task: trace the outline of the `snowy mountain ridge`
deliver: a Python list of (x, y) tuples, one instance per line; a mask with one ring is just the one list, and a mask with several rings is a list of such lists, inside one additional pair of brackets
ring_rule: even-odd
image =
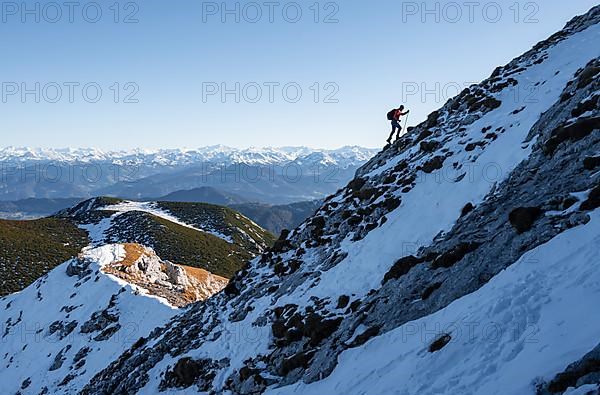
[(136, 149), (121, 151), (107, 151), (94, 148), (71, 148), (57, 149), (22, 147), (10, 147), (0, 148), (0, 162), (16, 163), (37, 162), (87, 163), (109, 162), (115, 164), (158, 166), (181, 166), (209, 162), (221, 165), (239, 164), (258, 165), (280, 165), (299, 160), (305, 160), (311, 158), (334, 163), (344, 168), (368, 160), (375, 154), (378, 150), (354, 146), (349, 146), (331, 150), (317, 149), (305, 147), (274, 147), (239, 149), (219, 145), (192, 149)]
[[(85, 394), (172, 393), (318, 393), (481, 394), (566, 393), (574, 389), (598, 389), (597, 368), (586, 356), (599, 344), (600, 322), (586, 310), (600, 300), (600, 289), (592, 272), (597, 264), (597, 209), (600, 205), (598, 178), (600, 61), (600, 7), (595, 8), (505, 67), (498, 68), (488, 80), (467, 89), (394, 144), (384, 150), (358, 171), (356, 178), (336, 194), (327, 199), (315, 215), (289, 234), (284, 234), (272, 249), (236, 275), (223, 292), (195, 306), (154, 333), (145, 344), (111, 364), (84, 388)], [(494, 339), (480, 330), (465, 338), (452, 323), (465, 316), (485, 329), (488, 320), (502, 331)], [(542, 87), (533, 103), (515, 101), (511, 86), (535, 83)], [(588, 299), (581, 309), (565, 307), (582, 296)], [(493, 178), (481, 170), (491, 166), (501, 170)]]
[[(283, 232), (273, 247), (240, 269), (222, 291), (201, 303), (196, 303), (168, 319), (149, 319), (143, 323), (157, 328), (145, 332), (119, 355), (99, 355), (91, 372), (65, 388), (52, 379), (27, 378), (28, 370), (12, 368), (3, 381), (11, 393), (25, 388), (34, 394), (48, 387), (60, 393), (105, 394), (300, 394), (507, 394), (511, 395), (598, 394), (600, 390), (600, 321), (595, 313), (600, 300), (598, 257), (600, 241), (600, 47), (600, 6), (569, 22), (565, 28), (506, 65), (495, 70), (490, 78), (465, 90), (359, 169), (353, 180), (325, 201), (315, 214), (291, 232)], [(51, 369), (55, 360), (76, 361), (78, 348), (62, 344), (51, 349), (29, 343), (26, 355), (12, 354), (19, 365), (32, 362), (34, 350), (49, 355), (37, 366)], [(13, 304), (0, 311), (0, 320), (15, 323), (35, 296), (35, 286), (10, 297)], [(535, 102), (515, 101), (513, 87), (532, 84), (540, 87)], [(95, 289), (91, 282), (77, 286)], [(57, 269), (47, 277), (62, 275)], [(157, 207), (137, 206), (151, 211)]]
[(313, 149), (304, 147), (263, 148), (237, 149), (219, 146), (194, 149), (133, 150), (127, 151), (104, 151), (96, 149), (68, 149), (0, 148), (0, 172), (3, 180), (0, 184), (0, 200), (19, 200), (31, 198), (86, 198), (96, 196), (115, 196), (132, 199), (148, 199), (166, 195), (178, 191), (206, 187), (211, 187), (225, 193), (238, 194), (247, 201), (277, 204), (285, 204), (305, 200), (320, 199), (335, 191), (353, 177), (356, 169), (371, 158), (378, 150), (356, 147), (345, 147), (334, 150)]

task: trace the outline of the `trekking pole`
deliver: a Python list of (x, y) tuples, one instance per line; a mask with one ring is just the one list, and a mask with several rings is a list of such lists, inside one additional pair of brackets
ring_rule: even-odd
[(407, 130), (406, 131), (408, 120), (409, 114), (406, 115), (405, 124), (404, 133), (402, 134), (406, 134)]

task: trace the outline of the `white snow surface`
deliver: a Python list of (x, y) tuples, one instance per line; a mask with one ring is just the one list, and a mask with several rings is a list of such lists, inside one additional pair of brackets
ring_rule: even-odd
[[(91, 263), (92, 274), (88, 282), (83, 282), (76, 276), (70, 277), (65, 273), (69, 262), (63, 263), (22, 291), (0, 299), (0, 321), (2, 330), (0, 334), (0, 392), (4, 394), (16, 394), (26, 379), (30, 378), (31, 383), (23, 393), (39, 393), (44, 386), (48, 386), (49, 393), (73, 394), (78, 392), (91, 378), (111, 361), (117, 358), (142, 336), (146, 336), (156, 327), (164, 324), (179, 311), (158, 298), (144, 296), (143, 291), (100, 271), (101, 266), (122, 258), (125, 252), (122, 245), (115, 244), (93, 249), (86, 249), (83, 254)], [(92, 340), (101, 332), (80, 333), (81, 326), (90, 319), (93, 313), (107, 308), (111, 297), (124, 289), (116, 298), (116, 306), (110, 311), (118, 313), (121, 328), (107, 340), (101, 341)], [(68, 323), (76, 320), (77, 326), (61, 340), (58, 333), (49, 334), (49, 326), (58, 320)], [(85, 365), (80, 369), (73, 371), (69, 369), (77, 352), (85, 346), (90, 348)], [(48, 371), (59, 352), (68, 345), (72, 347), (63, 353), (65, 359), (61, 367), (52, 371)], [(58, 385), (70, 372), (76, 375), (67, 385)], [(74, 308), (70, 312), (65, 307)]]
[[(410, 322), (371, 340), (361, 347), (343, 352), (338, 359), (338, 365), (330, 376), (321, 381), (309, 384), (302, 383), (268, 391), (269, 394), (300, 394), (304, 395), (341, 394), (353, 395), (380, 394), (416, 395), (445, 394), (517, 395), (535, 393), (533, 378), (551, 379), (574, 361), (578, 360), (597, 345), (600, 331), (600, 315), (595, 313), (600, 302), (600, 271), (597, 266), (600, 247), (600, 211), (596, 210), (589, 224), (566, 231), (548, 242), (526, 253), (516, 262), (475, 292), (457, 300), (442, 310), (421, 319)], [(439, 351), (431, 353), (427, 347), (442, 334), (451, 334), (452, 340)], [(573, 390), (572, 394), (586, 393)]]

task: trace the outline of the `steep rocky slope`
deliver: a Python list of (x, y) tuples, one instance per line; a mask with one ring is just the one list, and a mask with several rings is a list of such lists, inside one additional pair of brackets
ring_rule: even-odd
[(111, 244), (95, 248), (85, 248), (80, 255), (58, 266), (21, 292), (0, 298), (0, 320), (2, 327), (0, 334), (0, 377), (2, 393), (75, 393), (110, 360), (114, 359), (131, 347), (135, 347), (140, 337), (146, 336), (156, 327), (165, 323), (183, 308), (193, 302), (203, 301), (225, 287), (229, 281), (204, 270), (175, 264), (160, 258), (150, 248), (135, 244)]
[[(599, 60), (600, 8), (595, 8), (505, 67), (498, 68), (490, 78), (465, 90), (358, 171), (356, 178), (334, 196), (329, 197), (315, 215), (289, 234), (284, 234), (270, 250), (238, 273), (221, 294), (193, 306), (126, 352), (95, 376), (82, 391), (87, 394), (117, 394), (204, 391), (214, 393), (332, 393), (481, 394), (566, 393), (579, 386), (579, 391), (598, 389), (598, 365), (593, 352), (600, 340), (600, 320), (591, 312), (600, 300), (600, 273), (597, 269), (600, 217), (595, 210), (600, 204)], [(538, 87), (533, 101), (514, 92), (530, 92), (529, 87)]]
[(85, 250), (79, 257), (62, 264), (21, 292), (0, 299), (0, 320), (2, 324), (0, 364), (0, 380), (3, 394), (23, 393), (75, 393), (98, 371), (104, 366), (104, 361), (116, 358), (124, 351), (135, 345), (140, 336), (147, 336), (157, 324), (165, 323), (179, 311), (167, 304), (166, 300), (141, 295), (148, 293), (143, 289), (127, 283), (101, 270), (111, 264), (128, 259), (123, 245), (108, 245), (98, 248)]

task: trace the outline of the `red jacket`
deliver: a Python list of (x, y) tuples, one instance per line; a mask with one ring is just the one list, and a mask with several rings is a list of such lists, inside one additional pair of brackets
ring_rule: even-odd
[(400, 120), (400, 117), (407, 114), (407, 112), (404, 112), (404, 114), (401, 110), (397, 109), (394, 114), (394, 119), (396, 120)]

